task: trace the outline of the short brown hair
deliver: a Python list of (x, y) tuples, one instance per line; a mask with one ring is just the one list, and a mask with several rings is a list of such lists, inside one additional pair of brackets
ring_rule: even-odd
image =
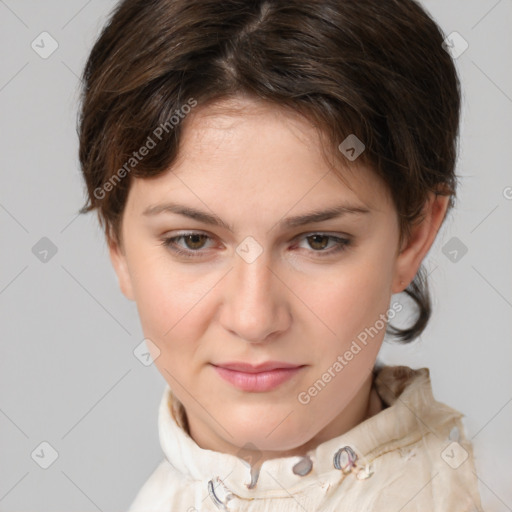
[[(80, 213), (96, 210), (107, 239), (122, 244), (120, 225), (132, 176), (144, 179), (167, 171), (176, 158), (185, 122), (168, 124), (173, 115), (183, 117), (183, 106), (194, 101), (203, 106), (228, 97), (247, 96), (299, 112), (320, 127), (329, 142), (328, 152), (344, 159), (337, 146), (352, 133), (367, 146), (360, 157), (387, 185), (397, 210), (400, 226), (400, 244), (420, 218), (430, 191), (450, 196), (449, 209), (453, 207), (456, 184), (455, 168), (460, 114), (460, 85), (452, 58), (442, 47), (444, 37), (440, 28), (415, 0), (128, 0), (120, 1), (92, 50), (83, 73), (83, 88), (79, 126), (79, 156), (89, 198)], [(431, 303), (423, 264), (406, 291), (420, 309), (414, 324), (408, 329), (387, 328), (399, 341), (408, 342), (423, 333), (431, 314)], [(158, 126), (167, 126), (156, 145), (141, 159), (133, 160), (134, 152), (145, 145)]]

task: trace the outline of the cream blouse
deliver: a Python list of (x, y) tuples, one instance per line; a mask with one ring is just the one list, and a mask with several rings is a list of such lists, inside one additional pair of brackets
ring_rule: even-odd
[(160, 404), (158, 424), (160, 441), (165, 457), (137, 494), (128, 512), (176, 512), (223, 511), (314, 512), (478, 512), (482, 511), (471, 443), (466, 438), (460, 412), (434, 400), (428, 368), (412, 369), (405, 366), (383, 366), (375, 368), (373, 386), (382, 401), (384, 408), (347, 432), (319, 445), (304, 456), (294, 456), (265, 460), (257, 472), (252, 472), (249, 463), (236, 456), (201, 448), (188, 434), (186, 419), (183, 408), (167, 385)]

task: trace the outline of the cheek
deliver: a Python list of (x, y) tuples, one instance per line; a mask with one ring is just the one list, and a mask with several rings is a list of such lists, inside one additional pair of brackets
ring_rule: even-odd
[[(310, 280), (304, 282), (298, 294), (311, 311), (315, 313), (314, 319), (324, 331), (327, 327), (329, 332), (337, 337), (333, 348), (338, 348), (348, 343), (366, 328), (374, 325), (381, 314), (386, 312), (389, 307), (390, 296), (389, 287), (389, 275), (373, 261), (366, 264), (360, 264), (342, 268), (339, 272), (333, 272), (327, 278), (315, 282)], [(331, 335), (331, 347), (333, 339)]]
[(146, 258), (134, 263), (134, 292), (140, 319), (145, 336), (156, 340), (164, 346), (171, 344), (176, 345), (187, 344), (201, 326), (204, 321), (206, 316), (202, 307), (203, 299), (213, 284), (208, 286), (209, 279), (202, 279), (184, 271), (159, 258)]

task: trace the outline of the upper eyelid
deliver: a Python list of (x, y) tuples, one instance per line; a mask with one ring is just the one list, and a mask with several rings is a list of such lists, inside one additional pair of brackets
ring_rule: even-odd
[[(314, 235), (323, 235), (328, 237), (332, 239), (339, 240), (352, 241), (353, 237), (350, 235), (343, 233), (324, 231), (309, 231), (300, 233), (296, 235), (292, 239), (292, 241), (298, 241)], [(214, 241), (217, 237), (211, 235), (206, 232), (199, 230), (191, 230), (176, 233), (168, 236), (164, 236), (163, 239), (169, 240), (176, 239), (180, 239), (187, 236), (194, 235), (203, 235), (207, 237), (210, 241)], [(183, 250), (187, 250), (193, 252), (202, 252), (206, 248), (202, 248), (194, 250), (186, 248)]]
[[(329, 236), (335, 238), (351, 238), (351, 235), (345, 233), (333, 232), (326, 230), (325, 231), (319, 230), (308, 231), (303, 232), (293, 236), (293, 240), (300, 237), (305, 237), (318, 234), (323, 235)], [(169, 235), (164, 235), (164, 238), (178, 238), (191, 235), (202, 235), (206, 236), (211, 239), (218, 238), (211, 235), (207, 232), (199, 230), (191, 230), (189, 231), (185, 231), (179, 232), (175, 234)]]

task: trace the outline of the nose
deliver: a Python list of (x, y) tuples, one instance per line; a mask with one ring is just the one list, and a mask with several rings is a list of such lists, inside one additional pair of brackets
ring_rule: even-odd
[(267, 341), (288, 329), (291, 317), (287, 298), (290, 292), (274, 267), (264, 251), (255, 261), (249, 262), (235, 254), (234, 267), (226, 277), (223, 308), (220, 317), (220, 321), (224, 328), (243, 340), (254, 343), (259, 343)]

